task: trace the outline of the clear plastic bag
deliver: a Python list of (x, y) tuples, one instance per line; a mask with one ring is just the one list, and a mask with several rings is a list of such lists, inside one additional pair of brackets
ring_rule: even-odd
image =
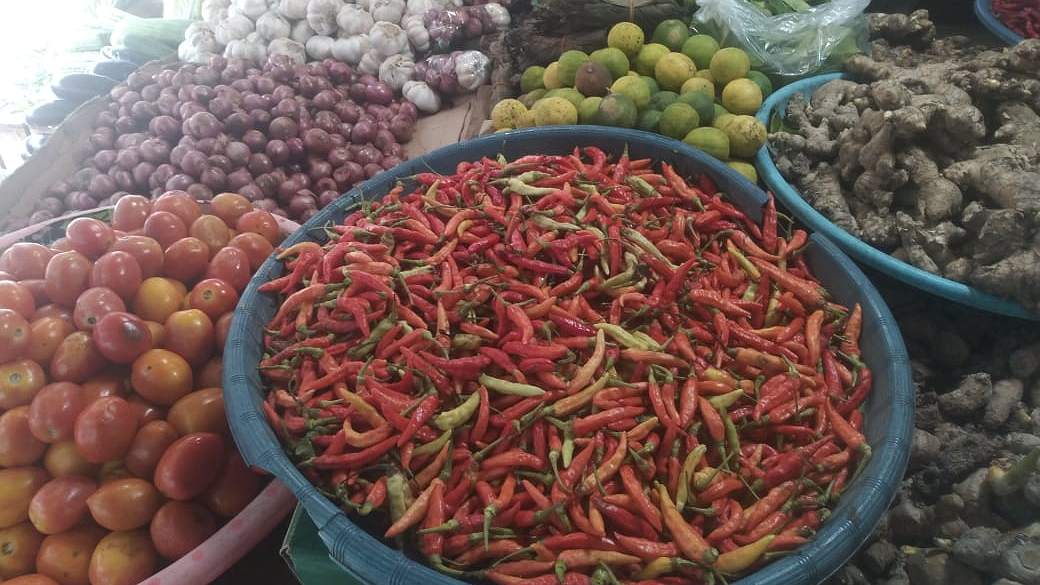
[(465, 41), (509, 28), (510, 15), (507, 9), (496, 2), (486, 4), (449, 9), (431, 10), (424, 15), (424, 23), (429, 33), (431, 50), (435, 52), (443, 52), (460, 45)]
[(769, 15), (745, 0), (698, 0), (699, 10), (695, 13), (691, 26), (696, 30), (719, 38), (724, 46), (735, 46), (747, 51), (755, 68), (780, 77), (797, 77), (839, 67), (847, 56), (867, 49), (868, 43), (868, 26), (864, 12), (870, 0), (835, 0), (813, 7), (806, 11)]

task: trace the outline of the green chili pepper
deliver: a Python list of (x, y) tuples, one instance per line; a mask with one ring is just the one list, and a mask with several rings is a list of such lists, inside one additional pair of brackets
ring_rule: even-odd
[(482, 344), (482, 339), (478, 336), (471, 334), (459, 333), (452, 337), (452, 347), (456, 349), (471, 350), (477, 350)]
[(626, 265), (623, 271), (604, 281), (601, 288), (606, 289), (616, 288), (624, 285), (635, 276), (637, 265), (637, 260), (635, 255), (625, 251), (624, 257)]
[(545, 391), (539, 387), (528, 384), (517, 383), (492, 377), (486, 374), (482, 374), (479, 378), (479, 382), (489, 389), (502, 394), (527, 397), (536, 397), (544, 395)]
[(736, 389), (728, 393), (708, 398), (708, 402), (712, 404), (715, 408), (721, 412), (723, 409), (727, 409), (738, 401), (744, 394), (743, 389)]
[(504, 191), (506, 193), (518, 193), (525, 196), (534, 197), (541, 197), (555, 192), (558, 189), (552, 188), (544, 188), (534, 187), (525, 183), (516, 177), (511, 177), (508, 181), (508, 185)]
[(658, 193), (656, 189), (645, 180), (638, 176), (631, 175), (626, 178), (626, 183), (642, 195), (647, 197), (657, 195)]
[(450, 439), (453, 432), (451, 428), (443, 432), (440, 436), (433, 440), (414, 449), (412, 453), (414, 458), (416, 456), (430, 455), (439, 452)]
[(409, 484), (403, 473), (398, 471), (388, 476), (387, 481), (387, 493), (390, 513), (392, 522), (398, 520), (412, 504), (413, 498)]
[(433, 267), (428, 265), (421, 265), (414, 268), (398, 272), (398, 276), (399, 276), (405, 279), (409, 277), (430, 272), (433, 271)]
[(558, 222), (543, 214), (536, 214), (531, 217), (531, 222), (544, 230), (567, 231), (576, 231), (586, 229), (582, 227), (571, 223)]
[(473, 392), (464, 402), (453, 409), (440, 413), (433, 418), (433, 425), (444, 431), (456, 428), (466, 423), (473, 415), (476, 411), (481, 401), (479, 392)]
[(596, 323), (594, 327), (604, 331), (619, 343), (630, 349), (648, 350), (651, 347), (645, 343), (645, 341), (621, 327), (617, 325), (606, 323)]
[(673, 270), (678, 268), (649, 240), (643, 234), (632, 228), (622, 228), (622, 235), (638, 245), (641, 248), (652, 255)]
[(727, 251), (738, 263), (741, 267), (752, 279), (756, 281), (761, 278), (761, 273), (756, 266), (753, 265), (743, 253), (730, 242), (727, 242)]
[(361, 358), (365, 357), (374, 350), (384, 335), (393, 327), (397, 320), (396, 314), (391, 314), (384, 318), (372, 329), (368, 338), (362, 343), (348, 351), (348, 355), (354, 358)]
[[(661, 351), (662, 349), (661, 345), (654, 340), (654, 339), (644, 332), (640, 331), (636, 331), (631, 334), (639, 340), (649, 349), (656, 351)], [(671, 377), (669, 372), (668, 378)]]
[(688, 498), (689, 492), (689, 483), (696, 467), (707, 450), (707, 446), (702, 444), (698, 446), (689, 452), (682, 466), (680, 474), (680, 479), (676, 495), (676, 506), (681, 512), (684, 508)]
[[(729, 417), (725, 408), (723, 408), (720, 413), (724, 423), (726, 439), (731, 453), (739, 454), (741, 449), (740, 440), (736, 427), (731, 417)], [(739, 464), (739, 459), (737, 461)]]

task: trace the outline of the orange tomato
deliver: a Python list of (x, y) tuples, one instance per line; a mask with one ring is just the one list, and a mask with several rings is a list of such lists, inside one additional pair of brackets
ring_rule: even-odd
[(158, 558), (147, 531), (143, 530), (136, 530), (127, 532), (113, 532), (102, 538), (92, 553), (89, 566), (89, 580), (92, 585), (136, 585), (155, 573), (158, 563)]
[(154, 470), (163, 454), (170, 445), (178, 439), (178, 433), (172, 424), (163, 420), (156, 420), (144, 424), (138, 431), (133, 440), (124, 460), (127, 469), (136, 476), (144, 479), (151, 480)]
[(203, 311), (196, 309), (188, 309), (172, 313), (163, 325), (165, 332), (163, 346), (181, 356), (193, 366), (200, 366), (210, 358), (214, 349), (214, 328), (212, 320)]
[(44, 372), (37, 362), (27, 359), (20, 359), (0, 365), (0, 409), (9, 409), (19, 406), (29, 404), (46, 382), (46, 377)]
[(0, 280), (0, 308), (9, 309), (15, 311), (25, 319), (31, 318), (35, 311), (36, 305), (34, 297), (31, 291), (20, 283), (9, 280)]
[(0, 579), (9, 579), (30, 573), (34, 570), (36, 556), (44, 537), (28, 521), (13, 526), (0, 529)]
[(27, 350), (25, 355), (36, 362), (49, 363), (62, 340), (76, 329), (72, 323), (56, 316), (38, 318), (29, 325), (30, 337)]
[(39, 467), (16, 467), (18, 468), (0, 469), (0, 528), (6, 528), (28, 520), (28, 511), (31, 499), (34, 495), (49, 479), (47, 472)]
[(0, 309), (0, 363), (14, 359), (26, 353), (30, 344), (31, 330), (28, 322), (18, 313), (9, 309)]
[(175, 280), (164, 278), (152, 277), (144, 280), (137, 292), (131, 305), (133, 313), (147, 321), (165, 322), (169, 315), (178, 310), (186, 293), (184, 285)]
[(103, 485), (85, 501), (95, 522), (104, 528), (115, 531), (133, 530), (147, 525), (162, 504), (162, 498), (157, 489), (148, 481), (136, 477), (111, 481)]
[(74, 441), (70, 440), (52, 444), (48, 448), (44, 456), (43, 464), (48, 473), (54, 478), (74, 475), (79, 475), (92, 477), (99, 471), (100, 465), (87, 461), (79, 451)]
[(193, 392), (178, 400), (171, 408), (168, 415), (168, 420), (181, 435), (185, 435), (198, 432), (207, 432), (225, 435), (229, 434), (228, 424), (224, 411), (224, 401), (221, 387), (212, 387)]
[(36, 568), (40, 573), (57, 581), (62, 585), (90, 585), (89, 576), (89, 567), (92, 554), (99, 541), (105, 536), (106, 532), (98, 526), (88, 525), (70, 530), (60, 534), (46, 536), (39, 548), (36, 559)]
[(19, 406), (0, 415), (0, 467), (13, 467), (27, 465), (34, 463), (42, 456), (46, 449), (46, 444), (40, 441), (32, 435), (29, 424), (29, 406)]
[(180, 356), (172, 351), (160, 349), (153, 349), (144, 353), (134, 361), (131, 373), (131, 385), (136, 392), (149, 401), (161, 405), (171, 405), (193, 389), (193, 377), (190, 364)]
[(210, 251), (211, 256), (221, 249), (227, 246), (231, 238), (229, 227), (219, 217), (212, 215), (202, 215), (191, 224), (189, 230), (189, 235), (205, 243)]

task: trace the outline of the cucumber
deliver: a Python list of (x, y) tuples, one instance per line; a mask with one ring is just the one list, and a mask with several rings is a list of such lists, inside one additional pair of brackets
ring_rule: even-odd
[(27, 115), (25, 120), (26, 124), (32, 127), (38, 127), (55, 126), (62, 122), (80, 103), (62, 99), (58, 99), (53, 101), (45, 103), (35, 108)]
[(97, 63), (93, 68), (94, 74), (103, 76), (120, 81), (124, 80), (134, 71), (139, 67), (135, 62), (120, 60), (108, 60)]
[(117, 80), (98, 75), (82, 73), (76, 73), (65, 76), (52, 86), (52, 91), (60, 98), (81, 103), (93, 97), (104, 94), (118, 84)]

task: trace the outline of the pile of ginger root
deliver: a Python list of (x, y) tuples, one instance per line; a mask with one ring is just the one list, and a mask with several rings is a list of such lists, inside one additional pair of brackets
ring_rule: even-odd
[(779, 170), (821, 214), (861, 240), (919, 268), (1002, 297), (1015, 299), (1031, 310), (1040, 310), (1040, 39), (1030, 39), (1002, 51), (978, 45), (961, 36), (938, 39), (926, 10), (909, 14), (871, 14), (872, 54), (854, 56), (845, 63), (846, 79), (833, 80), (820, 86), (811, 96), (796, 94), (788, 103), (781, 131), (770, 134), (768, 146)]

